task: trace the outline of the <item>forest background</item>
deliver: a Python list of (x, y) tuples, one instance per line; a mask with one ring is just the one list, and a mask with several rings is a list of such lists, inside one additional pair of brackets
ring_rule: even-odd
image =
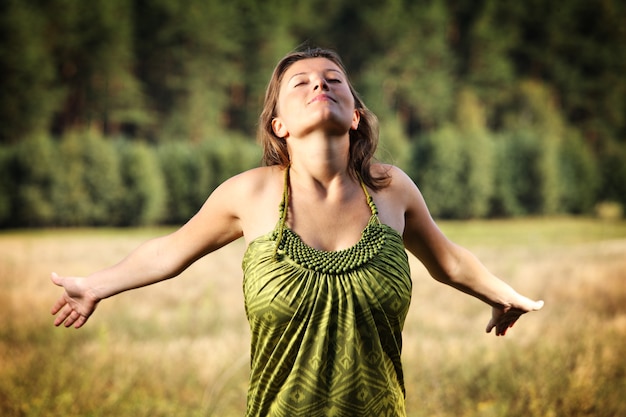
[(626, 5), (620, 0), (585, 0), (504, 2), (489, 0), (311, 0), (307, 1), (257, 0), (4, 0), (0, 7), (0, 228), (75, 226), (123, 226), (173, 224), (187, 221), (217, 184), (235, 173), (260, 164), (260, 150), (254, 140), (264, 90), (274, 65), (283, 55), (304, 43), (336, 49), (344, 59), (355, 87), (380, 120), (381, 140), (379, 159), (399, 165), (409, 173), (423, 191), (434, 217), (458, 219), (570, 214), (620, 216), (626, 200)]

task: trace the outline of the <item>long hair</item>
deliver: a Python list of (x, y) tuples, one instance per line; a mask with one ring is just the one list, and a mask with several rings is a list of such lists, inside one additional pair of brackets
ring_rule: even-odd
[(379, 136), (378, 120), (374, 113), (369, 110), (361, 99), (348, 78), (347, 72), (339, 55), (332, 50), (320, 48), (308, 48), (290, 53), (280, 60), (274, 70), (266, 90), (263, 108), (259, 118), (257, 138), (263, 148), (263, 164), (267, 166), (280, 166), (286, 168), (290, 162), (286, 141), (276, 136), (272, 128), (272, 121), (276, 116), (276, 110), (281, 82), (285, 73), (291, 65), (301, 60), (313, 58), (324, 58), (330, 60), (340, 68), (346, 76), (350, 90), (353, 96), (356, 108), (360, 114), (360, 121), (357, 129), (349, 132), (350, 142), (348, 168), (350, 176), (357, 180), (361, 180), (369, 187), (374, 190), (378, 190), (388, 185), (389, 180), (388, 175), (374, 176), (371, 171), (371, 164), (378, 144)]

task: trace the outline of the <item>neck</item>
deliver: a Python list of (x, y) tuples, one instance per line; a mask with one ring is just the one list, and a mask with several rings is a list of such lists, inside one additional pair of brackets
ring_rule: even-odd
[(291, 161), (291, 171), (298, 181), (304, 184), (308, 183), (317, 187), (328, 188), (333, 184), (342, 183), (349, 178), (348, 170), (349, 150), (349, 134), (339, 137), (331, 137), (321, 134), (314, 134), (304, 138), (294, 138), (288, 139), (288, 145)]

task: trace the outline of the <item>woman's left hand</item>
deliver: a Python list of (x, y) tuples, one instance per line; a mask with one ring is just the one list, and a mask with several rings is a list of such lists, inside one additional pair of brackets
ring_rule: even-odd
[(519, 317), (528, 312), (536, 311), (542, 308), (544, 303), (543, 301), (534, 301), (529, 299), (525, 299), (517, 305), (513, 305), (506, 307), (498, 306), (492, 307), (492, 315), (485, 332), (490, 333), (492, 329), (496, 329), (495, 336), (504, 336), (509, 328), (511, 328), (519, 318)]

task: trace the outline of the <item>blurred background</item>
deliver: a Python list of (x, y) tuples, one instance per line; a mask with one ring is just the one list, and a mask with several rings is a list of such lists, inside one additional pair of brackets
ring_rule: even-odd
[(362, 0), (255, 1), (251, 0), (4, 0), (0, 8), (0, 228), (75, 226), (180, 224), (191, 216), (215, 186), (228, 176), (259, 164), (260, 151), (255, 143), (255, 130), (264, 90), (274, 65), (282, 56), (302, 44), (332, 48), (341, 54), (358, 91), (380, 120), (381, 136), (379, 159), (399, 165), (419, 184), (435, 217), (457, 219), (573, 214), (619, 217), (626, 200), (626, 8), (622, 0), (587, 0), (506, 2), (487, 0), (374, 1)]
[(54, 328), (49, 309), (62, 292), (49, 281), (50, 273), (83, 276), (115, 263), (146, 239), (168, 233), (192, 216), (219, 182), (261, 162), (255, 132), (265, 87), (277, 60), (302, 44), (338, 50), (362, 99), (379, 116), (381, 135), (378, 159), (399, 165), (416, 181), (445, 235), (475, 253), (490, 270), (529, 297), (545, 300), (545, 308), (524, 318), (501, 339), (483, 333), (491, 312), (483, 303), (435, 283), (417, 260), (412, 258), (413, 300), (403, 333), (403, 359), (409, 417), (427, 417), (621, 417), (626, 415), (626, 361), (623, 354), (626, 337), (626, 129), (626, 3), (621, 0), (504, 1), (490, 0), (1, 0), (0, 5), (0, 305), (0, 413), (1, 417), (192, 416), (240, 417), (245, 414), (250, 340), (241, 291), (241, 259), (246, 247), (241, 239), (198, 261), (176, 279), (107, 299), (81, 331)]

